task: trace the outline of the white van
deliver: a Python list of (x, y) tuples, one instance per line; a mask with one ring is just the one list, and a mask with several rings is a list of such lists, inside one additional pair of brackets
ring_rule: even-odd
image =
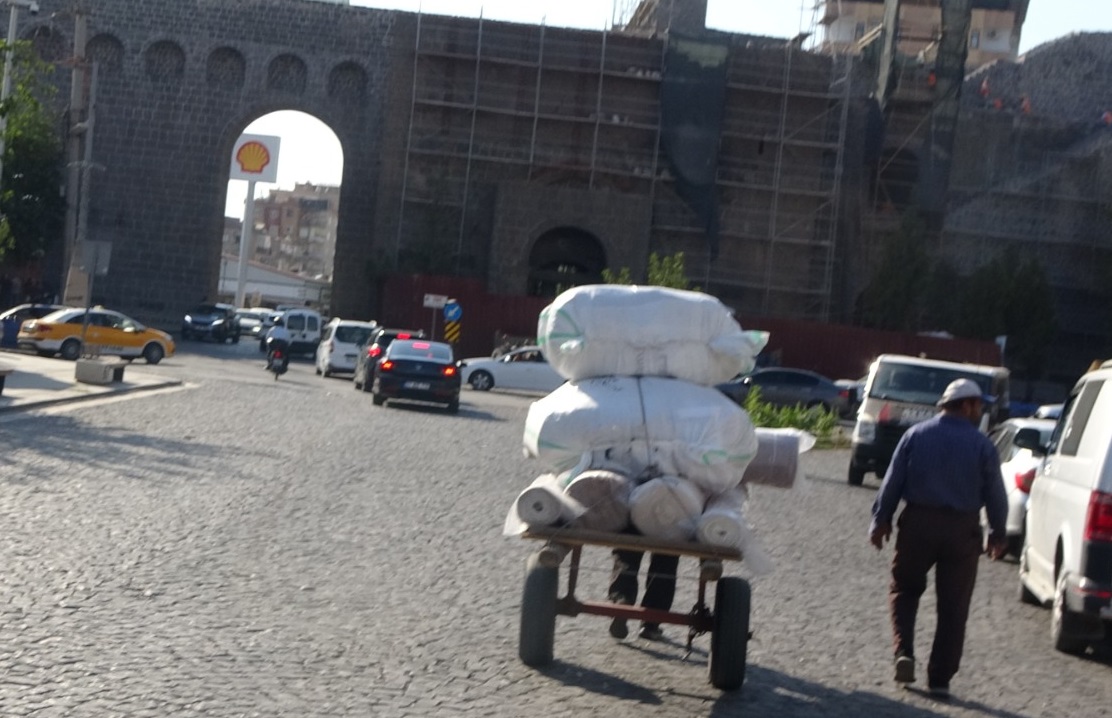
[(337, 372), (354, 373), (360, 347), (366, 344), (378, 328), (377, 322), (366, 322), (337, 318), (333, 318), (326, 325), (322, 333), (316, 359), (316, 373), (326, 378)]
[(322, 322), (320, 313), (312, 309), (302, 307), (288, 309), (284, 311), (282, 315), (286, 329), (290, 332), (291, 344), (289, 351), (291, 355), (303, 354), (314, 355), (321, 338)]
[(883, 479), (897, 444), (909, 427), (934, 416), (939, 410), (936, 404), (948, 384), (959, 378), (973, 379), (984, 393), (995, 397), (996, 401), (986, 408), (981, 427), (985, 431), (1007, 417), (1009, 398), (1009, 370), (1005, 367), (959, 363), (886, 353), (878, 357), (872, 364), (867, 378), (852, 437), (852, 452), (848, 472), (848, 484), (861, 485), (867, 472), (874, 472)]
[(1054, 648), (1067, 653), (1082, 653), (1090, 643), (1104, 639), (1112, 625), (1112, 438), (1112, 362), (1105, 362), (1100, 368), (1083, 376), (1072, 390), (1048, 445), (1041, 447), (1037, 432), (1023, 430), (1016, 435), (1016, 444), (1044, 456), (1032, 484), (1026, 521), (1026, 543), (1020, 558), (1020, 597), (1022, 601), (1052, 606), (1051, 631)]

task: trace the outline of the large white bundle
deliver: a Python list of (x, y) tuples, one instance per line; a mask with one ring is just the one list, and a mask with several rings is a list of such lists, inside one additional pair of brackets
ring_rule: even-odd
[(642, 535), (665, 540), (690, 540), (694, 537), (697, 523), (705, 502), (705, 496), (701, 490), (690, 482), (676, 476), (663, 476), (651, 480), (635, 488), (630, 496), (630, 507), (631, 521)]
[(626, 475), (637, 476), (645, 467), (652, 466), (660, 473), (682, 475), (712, 494), (737, 486), (758, 447), (755, 429), (747, 413), (716, 390), (683, 381), (653, 377), (607, 377), (566, 384), (531, 405), (526, 421), (524, 436), (525, 451), (561, 471), (574, 467), (585, 452), (608, 451), (610, 457), (626, 466)]
[(561, 376), (573, 380), (604, 376), (669, 376), (708, 386), (726, 381), (753, 368), (756, 356), (768, 341), (767, 332), (742, 330), (728, 308), (716, 298), (704, 293), (653, 286), (589, 285), (572, 288), (560, 294), (539, 316), (537, 337), (546, 359)]

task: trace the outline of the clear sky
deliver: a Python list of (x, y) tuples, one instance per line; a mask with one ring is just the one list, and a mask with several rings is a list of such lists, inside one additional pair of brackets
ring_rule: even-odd
[[(634, 4), (634, 0), (350, 0), (353, 5), (417, 12), (477, 17), (480, 13), (490, 19), (598, 29), (609, 27), (615, 12), (612, 2), (617, 2), (618, 8)], [(277, 112), (259, 119), (247, 128), (248, 133), (282, 136), (279, 161), (278, 186), (291, 189), (295, 182), (338, 185), (341, 179), (342, 155), (338, 141), (328, 126), (307, 115), (293, 112)], [(707, 26), (725, 31), (793, 38), (799, 32), (812, 30), (816, 0), (708, 0)], [(1112, 0), (1032, 0), (1022, 35), (1021, 53), (1050, 40), (1073, 32), (1112, 31)], [(241, 217), (246, 193), (246, 182), (230, 181), (226, 211), (227, 216)], [(264, 196), (273, 185), (258, 184), (256, 196)]]

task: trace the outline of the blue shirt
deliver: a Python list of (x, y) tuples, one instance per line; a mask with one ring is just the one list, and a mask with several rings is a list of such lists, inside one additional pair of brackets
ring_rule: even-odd
[(911, 504), (948, 508), (964, 512), (978, 512), (984, 505), (993, 536), (1004, 537), (1008, 506), (997, 451), (991, 441), (967, 419), (941, 413), (931, 419), (912, 426), (903, 436), (897, 446), (872, 509), (873, 516), (870, 532), (880, 524), (890, 524), (901, 499)]

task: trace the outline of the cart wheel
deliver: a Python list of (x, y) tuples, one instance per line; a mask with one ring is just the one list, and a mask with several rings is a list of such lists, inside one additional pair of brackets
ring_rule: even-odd
[(553, 653), (558, 583), (558, 569), (545, 567), (540, 564), (538, 554), (533, 554), (527, 561), (525, 582), (522, 596), (519, 644), (519, 656), (523, 663), (532, 667), (539, 667), (549, 664), (553, 658)]
[(709, 663), (710, 681), (714, 687), (723, 690), (735, 690), (741, 687), (745, 677), (747, 645), (749, 634), (751, 591), (749, 583), (742, 578), (729, 577), (718, 580), (717, 585)]

